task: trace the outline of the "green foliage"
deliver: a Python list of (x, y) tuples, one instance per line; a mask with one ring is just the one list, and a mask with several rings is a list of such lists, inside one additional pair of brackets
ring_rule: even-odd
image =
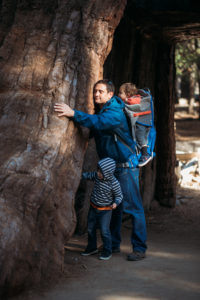
[(198, 72), (200, 68), (200, 38), (196, 39), (193, 39), (185, 41), (181, 43), (177, 43), (176, 47), (175, 56), (176, 69), (177, 75), (181, 75), (180, 76), (184, 73)]

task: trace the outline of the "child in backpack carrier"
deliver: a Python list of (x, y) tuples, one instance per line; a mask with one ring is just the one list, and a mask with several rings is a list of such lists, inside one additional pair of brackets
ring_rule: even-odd
[(125, 111), (129, 118), (131, 122), (132, 134), (133, 138), (136, 142), (141, 152), (141, 156), (139, 160), (138, 166), (141, 167), (145, 166), (150, 160), (154, 157), (148, 153), (148, 137), (150, 129), (152, 125), (152, 117), (151, 98), (150, 93), (146, 89), (142, 90), (137, 88), (135, 84), (129, 83), (123, 83), (120, 87), (118, 96), (122, 99), (125, 104)]

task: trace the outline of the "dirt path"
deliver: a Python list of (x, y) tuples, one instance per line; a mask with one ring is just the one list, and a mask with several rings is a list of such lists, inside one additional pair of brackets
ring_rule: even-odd
[(113, 257), (108, 261), (100, 261), (97, 254), (89, 257), (83, 257), (79, 254), (84, 248), (86, 244), (86, 236), (74, 236), (67, 244), (65, 250), (65, 275), (57, 284), (41, 288), (37, 291), (33, 290), (26, 294), (14, 299), (19, 300), (79, 300), (83, 299), (92, 300), (128, 300), (132, 299), (143, 300), (153, 300), (157, 299), (168, 300), (176, 299), (187, 300), (200, 300), (200, 294), (200, 202), (199, 191), (186, 190), (182, 189), (179, 192), (179, 198), (182, 204), (173, 209), (159, 206), (155, 204), (150, 212), (146, 215), (148, 232), (148, 245), (147, 258), (142, 261), (136, 262), (132, 262), (126, 261), (126, 254), (131, 251), (130, 243), (129, 241), (131, 228), (129, 219), (123, 222), (123, 227), (122, 234), (123, 240), (120, 254), (113, 254)]

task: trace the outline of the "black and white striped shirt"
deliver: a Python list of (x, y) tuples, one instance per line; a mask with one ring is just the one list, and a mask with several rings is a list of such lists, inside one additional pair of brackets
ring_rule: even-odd
[(97, 173), (98, 172), (84, 172), (82, 176), (83, 179), (87, 179), (95, 181), (93, 190), (91, 196), (91, 202), (95, 205), (99, 207), (102, 207), (109, 206), (115, 202), (118, 206), (120, 204), (123, 198), (123, 197), (119, 181), (118, 181), (114, 175), (114, 172), (116, 168), (116, 164), (114, 160), (110, 158), (104, 158), (98, 162), (98, 166), (102, 173), (104, 178), (103, 179), (99, 179)]

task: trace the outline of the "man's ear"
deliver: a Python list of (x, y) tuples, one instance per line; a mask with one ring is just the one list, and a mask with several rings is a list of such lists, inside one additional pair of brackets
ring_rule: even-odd
[(109, 92), (110, 98), (112, 98), (114, 94), (113, 92)]

